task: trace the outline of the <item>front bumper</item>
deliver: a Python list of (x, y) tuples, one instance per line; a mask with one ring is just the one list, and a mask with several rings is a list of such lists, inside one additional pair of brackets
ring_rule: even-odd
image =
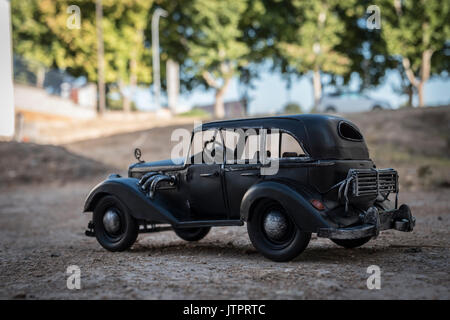
[(355, 239), (367, 237), (374, 237), (378, 236), (379, 232), (384, 230), (393, 229), (405, 232), (411, 232), (415, 225), (415, 219), (412, 215), (410, 209), (405, 203), (397, 209), (384, 211), (372, 206), (362, 214), (360, 218), (362, 223), (360, 225), (344, 228), (320, 228), (316, 236), (334, 239)]

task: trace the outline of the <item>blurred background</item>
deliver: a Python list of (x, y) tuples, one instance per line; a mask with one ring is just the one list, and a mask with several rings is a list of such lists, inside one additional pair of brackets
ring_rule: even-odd
[[(356, 112), (384, 109), (448, 105), (450, 101), (449, 63), (450, 59), (449, 12), (447, 2), (387, 0), (373, 1), (322, 1), (244, 0), (230, 1), (200, 0), (181, 1), (175, 0), (66, 0), (33, 0), (19, 1), (11, 0), (10, 13), (15, 108), (25, 116), (25, 122), (36, 113), (75, 119), (89, 119), (116, 111), (150, 113), (167, 118), (179, 115), (211, 116), (216, 118), (287, 113), (316, 112)], [(30, 140), (36, 139), (19, 124), (19, 134)]]
[[(434, 278), (414, 288), (416, 281), (396, 275), (411, 286), (394, 286), (390, 292), (393, 297), (448, 297), (448, 279), (439, 274), (448, 263), (449, 243), (448, 225), (450, 174), (450, 2), (437, 0), (290, 0), (0, 0), (0, 213), (1, 275), (0, 297), (69, 297), (52, 276), (56, 257), (62, 257), (61, 267), (85, 254), (81, 247), (89, 248), (97, 258), (100, 249), (82, 235), (86, 222), (79, 213), (87, 192), (110, 172), (125, 174), (128, 166), (134, 161), (133, 148), (141, 147), (145, 161), (170, 158), (172, 130), (182, 127), (192, 130), (193, 121), (281, 114), (316, 113), (334, 113), (348, 118), (361, 128), (376, 166), (397, 168), (400, 175), (401, 201), (408, 202), (418, 220), (417, 233), (392, 237), (386, 244), (393, 246), (385, 257), (389, 262), (389, 252), (402, 250), (395, 242), (408, 242), (423, 249), (420, 260)], [(172, 282), (168, 279), (156, 284), (157, 292), (133, 292), (139, 297), (156, 297), (163, 291), (166, 298), (189, 296), (193, 291), (184, 291), (189, 285)], [(285, 282), (273, 283), (258, 278), (246, 289), (246, 280), (236, 275), (233, 284), (243, 289), (238, 297), (249, 298), (254, 283), (261, 285), (261, 294), (252, 297), (268, 297), (274, 285), (284, 292)], [(243, 233), (237, 242), (230, 242), (235, 251), (225, 251), (226, 266), (237, 265), (250, 247)], [(306, 296), (318, 298), (339, 295), (333, 286), (310, 292), (306, 282), (302, 288)], [(114, 258), (102, 256), (101, 263), (89, 265), (100, 274), (108, 274), (108, 265), (117, 266)], [(155, 237), (161, 244), (149, 250), (153, 253), (165, 250), (175, 259), (180, 256), (176, 242), (173, 249), (162, 246), (168, 239)], [(104, 291), (93, 275), (90, 287), (80, 296), (90, 298)], [(226, 297), (221, 286), (209, 293), (200, 285), (196, 290), (207, 297)], [(222, 236), (211, 236), (218, 249), (206, 248), (205, 254), (221, 253)], [(112, 297), (125, 297), (127, 289), (111, 284)], [(408, 266), (413, 275), (418, 264), (405, 256), (400, 270)], [(130, 263), (142, 261), (132, 252), (126, 254)], [(296, 298), (296, 290), (276, 296)], [(24, 263), (28, 256), (36, 260), (35, 266)], [(313, 260), (321, 255), (313, 249), (309, 257)], [(326, 264), (326, 258), (318, 260), (317, 268)], [(316, 239), (320, 248), (331, 246)], [(167, 291), (161, 290), (162, 283), (168, 283)], [(356, 290), (350, 297), (363, 297)]]

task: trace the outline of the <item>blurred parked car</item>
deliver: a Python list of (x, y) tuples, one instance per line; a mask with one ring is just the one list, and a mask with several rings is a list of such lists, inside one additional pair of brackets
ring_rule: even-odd
[(392, 109), (388, 102), (371, 98), (364, 94), (358, 93), (337, 93), (323, 96), (320, 101), (318, 107), (318, 112), (334, 112), (343, 113), (354, 112), (375, 111), (385, 109)]

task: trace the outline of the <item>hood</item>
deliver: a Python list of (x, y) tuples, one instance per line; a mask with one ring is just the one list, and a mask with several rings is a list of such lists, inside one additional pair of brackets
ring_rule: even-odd
[(179, 158), (177, 159), (170, 159), (151, 162), (145, 162), (135, 163), (129, 166), (128, 172), (130, 177), (132, 173), (142, 173), (152, 171), (164, 171), (176, 169), (184, 167), (184, 158)]

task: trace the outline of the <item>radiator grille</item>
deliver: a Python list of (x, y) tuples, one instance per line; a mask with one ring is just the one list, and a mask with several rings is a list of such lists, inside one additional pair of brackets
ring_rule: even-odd
[(360, 196), (365, 196), (394, 193), (398, 193), (398, 175), (396, 170), (392, 169), (350, 169), (348, 174), (352, 181), (352, 195), (357, 197)]

